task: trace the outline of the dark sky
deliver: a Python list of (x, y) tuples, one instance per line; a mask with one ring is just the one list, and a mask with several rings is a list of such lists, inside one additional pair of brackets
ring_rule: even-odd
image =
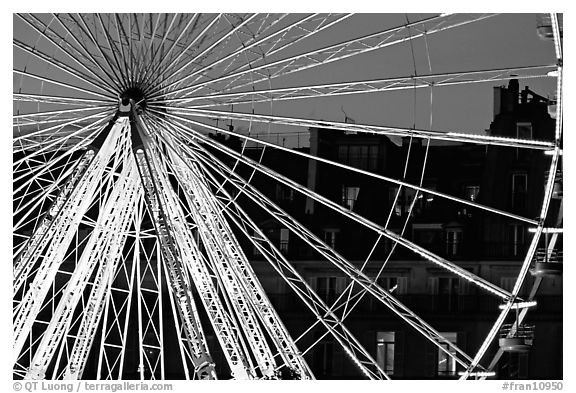
[[(361, 95), (333, 97), (319, 100), (318, 104), (312, 105), (312, 101), (292, 102), (274, 107), (275, 113), (310, 118), (343, 121), (342, 104), (348, 115), (360, 123), (409, 127), (416, 123), (416, 128), (429, 128), (431, 111), (433, 116), (432, 129), (480, 133), (488, 127), (492, 118), (492, 107), (493, 86), (502, 85), (506, 82), (433, 88), (431, 105), (430, 89), (419, 89), (414, 105), (414, 91), (390, 92)], [(554, 64), (555, 59), (552, 41), (541, 40), (536, 33), (536, 18), (534, 14), (506, 14), (432, 35), (427, 39), (432, 73), (465, 71), (534, 65)], [(303, 84), (341, 80), (361, 80), (411, 75), (415, 73), (411, 45), (407, 43), (361, 55), (353, 59), (324, 66), (322, 70), (305, 79), (295, 76), (291, 79), (294, 84)], [(360, 35), (366, 32), (376, 31), (383, 26), (393, 26), (405, 23), (405, 15), (373, 15), (356, 15), (346, 22), (351, 27), (343, 28), (344, 32), (358, 31)], [(425, 41), (419, 38), (412, 43), (417, 75), (430, 73)], [(543, 96), (552, 95), (555, 90), (555, 78), (521, 81), (521, 88), (526, 84)], [(416, 15), (409, 15), (410, 20), (416, 19)]]
[[(554, 64), (553, 42), (540, 39), (536, 33), (536, 16), (532, 14), (505, 14), (428, 36), (427, 41), (417, 38), (412, 45), (404, 43), (353, 57), (347, 60), (332, 63), (310, 71), (300, 72), (273, 82), (272, 87), (277, 87), (348, 81), (356, 81), (419, 74), (464, 71), (534, 65)], [(274, 103), (273, 114), (321, 120), (344, 121), (344, 112), (358, 123), (420, 128), (425, 129), (482, 133), (489, 125), (492, 118), (492, 88), (504, 82), (493, 83), (429, 89), (410, 90), (406, 91), (344, 96)], [(299, 52), (336, 43), (404, 24), (407, 19), (412, 21), (424, 18), (425, 14), (358, 14), (312, 40), (294, 47), (293, 54)], [(555, 78), (521, 81), (521, 88), (526, 84), (543, 96), (552, 95), (555, 88)], [(19, 37), (23, 34), (19, 23), (14, 23), (14, 34)], [(269, 106), (256, 107), (257, 113), (270, 113)], [(278, 126), (270, 132), (296, 131), (282, 126)], [(267, 127), (254, 125), (253, 132), (264, 132)], [(22, 62), (21, 58), (15, 50), (15, 64)]]

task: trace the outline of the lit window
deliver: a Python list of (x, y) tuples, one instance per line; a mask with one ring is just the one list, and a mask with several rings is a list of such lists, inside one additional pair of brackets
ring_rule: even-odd
[(463, 235), (462, 228), (451, 228), (446, 230), (446, 254), (449, 256), (456, 256), (460, 254), (461, 250), (461, 246)]
[(357, 199), (359, 194), (360, 189), (359, 187), (355, 187), (343, 186), (342, 191), (342, 205), (350, 210), (353, 210)]
[(511, 248), (511, 252), (512, 256), (518, 256), (524, 253), (525, 239), (525, 229), (524, 225), (515, 223), (516, 224), (510, 224), (509, 229), (509, 233)]
[(289, 237), (289, 230), (284, 228), (280, 230), (280, 251), (284, 253), (288, 253)]
[(472, 185), (468, 186), (465, 186), (465, 198), (471, 201), (475, 202), (480, 191), (480, 186)]
[(394, 373), (394, 362), (395, 340), (395, 332), (377, 332), (377, 362), (381, 369), (389, 375), (391, 375)]
[[(421, 198), (420, 200), (421, 208), (424, 210), (428, 209), (431, 207), (434, 200), (435, 195), (430, 193), (423, 193)], [(429, 184), (425, 184), (425, 188), (429, 190), (435, 191), (436, 189), (436, 184), (434, 183), (427, 183)]]
[[(437, 375), (456, 375), (456, 361), (454, 357), (449, 355), (456, 355), (456, 351), (450, 348), (449, 344), (440, 344), (447, 352), (442, 349), (438, 348)], [(444, 333), (440, 333), (442, 336), (455, 345), (457, 344), (457, 332), (446, 332)]]
[(404, 188), (404, 212), (408, 212), (410, 211), (410, 207), (412, 204), (416, 195), (416, 190), (411, 188)]
[(324, 232), (324, 241), (327, 245), (333, 249), (335, 249), (336, 243), (336, 238), (338, 230), (339, 229), (326, 229), (322, 232)]

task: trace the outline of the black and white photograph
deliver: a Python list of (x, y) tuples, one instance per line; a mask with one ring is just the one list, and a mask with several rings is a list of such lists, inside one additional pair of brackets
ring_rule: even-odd
[[(476, 13), (360, 12), (258, 12), (248, 3), (235, 5), (234, 12), (193, 13), (193, 3), (169, 13), (12, 12), (12, 315), (12, 330), (7, 331), (5, 366), (11, 375), (11, 391), (172, 390), (171, 380), (180, 391), (194, 389), (195, 380), (279, 380), (386, 380), (370, 389), (387, 389), (386, 381), (432, 381), (429, 390), (451, 381), (474, 380), (474, 387), (490, 386), (495, 391), (563, 391), (565, 356), (563, 266), (563, 13)], [(318, 10), (340, 9), (325, 3)], [(558, 5), (541, 3), (540, 10)]]

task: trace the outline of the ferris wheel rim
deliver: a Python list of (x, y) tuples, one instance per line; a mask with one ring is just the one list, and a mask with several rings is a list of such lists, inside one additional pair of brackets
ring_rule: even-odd
[[(533, 238), (533, 240), (528, 250), (522, 269), (517, 282), (511, 294), (506, 294), (505, 298), (507, 306), (493, 326), (493, 327), (486, 340), (487, 342), (489, 337), (494, 335), (496, 330), (498, 330), (504, 319), (510, 310), (517, 297), (520, 287), (527, 271), (529, 262), (531, 261), (539, 238), (543, 228), (543, 217), (545, 217), (548, 209), (548, 205), (551, 197), (552, 189), (554, 182), (554, 175), (549, 177), (546, 185), (545, 194), (542, 210), (541, 218), (537, 220), (529, 219), (517, 216), (511, 217), (517, 219), (519, 218), (528, 223), (536, 226), (536, 233)], [(560, 110), (560, 112), (557, 123), (556, 139), (555, 143), (548, 143), (536, 141), (523, 141), (519, 140), (511, 141), (500, 141), (496, 138), (491, 138), (484, 139), (492, 143), (500, 143), (515, 146), (514, 143), (519, 144), (523, 147), (529, 148), (550, 150), (552, 148), (558, 148), (559, 142), (560, 144), (562, 120), (561, 105), (562, 103), (561, 98), (562, 68), (558, 66), (558, 73), (557, 82), (559, 95), (558, 99)], [(117, 75), (111, 62), (112, 58), (108, 62), (108, 58), (100, 47), (98, 48), (102, 58), (106, 60), (108, 66), (114, 75), (110, 75), (102, 66), (101, 71), (106, 75), (99, 75), (104, 79), (108, 78), (110, 84), (107, 86), (113, 87), (113, 83), (120, 90), (126, 91), (128, 79), (124, 77), (123, 72), (127, 72), (129, 68), (127, 63), (124, 63), (125, 69), (122, 68), (120, 62), (117, 61), (115, 52), (112, 48), (111, 36), (104, 34), (108, 43), (109, 43), (110, 48), (108, 48), (114, 56), (118, 70), (117, 70), (120, 75)], [(88, 111), (98, 109), (109, 108), (109, 106), (95, 106), (88, 109), (75, 109), (48, 111), (26, 114), (19, 114), (15, 115), (15, 125), (20, 130), (19, 120), (28, 118), (34, 115), (41, 117), (48, 117), (44, 122), (57, 121), (55, 120), (50, 120), (50, 117), (60, 114), (81, 112), (84, 110)], [(158, 111), (163, 108), (154, 103), (155, 91), (151, 90), (150, 112), (160, 114), (166, 118), (173, 118), (178, 127), (185, 127), (178, 121), (177, 123), (178, 117), (182, 122), (184, 119), (194, 125), (194, 121), (183, 117), (184, 113), (178, 113), (176, 109), (172, 114), (167, 112), (164, 114)], [(66, 97), (47, 94), (40, 93), (42, 94), (35, 94), (15, 93), (15, 98), (29, 99), (44, 100), (47, 102), (50, 100), (65, 100)], [(71, 17), (75, 22), (82, 25), (81, 28), (88, 33), (94, 44), (96, 44), (96, 40), (93, 35), (86, 21), (82, 15), (78, 14), (78, 19)], [(467, 370), (465, 376), (466, 377), (477, 367), (481, 359), (477, 359), (483, 356), (483, 351), (486, 344), (485, 344), (476, 355), (476, 359), (468, 359), (472, 361)], [(432, 134), (434, 137), (413, 129), (409, 131), (405, 130), (405, 135), (415, 136), (421, 138), (426, 138), (428, 143), (438, 135)], [(40, 79), (41, 76), (28, 72), (29, 71), (14, 70), (14, 73), (22, 77), (21, 82), (22, 84), (23, 78), (35, 78)], [(170, 23), (170, 25), (164, 33), (162, 40), (162, 44), (163, 46), (169, 34), (168, 33), (172, 28), (173, 25), (176, 21), (177, 16), (174, 15)], [(18, 41), (15, 41), (15, 47), (19, 48), (31, 55), (35, 55), (35, 50), (26, 47)], [(558, 162), (558, 154), (554, 154), (550, 168), (550, 173), (555, 175)], [(424, 188), (420, 185), (419, 188), (407, 183), (400, 182), (399, 185), (404, 186), (411, 187), (417, 190), (417, 192), (429, 192), (432, 190)], [(102, 97), (101, 103), (109, 102), (113, 102), (114, 97), (111, 95), (95, 94), (92, 92), (91, 94)], [(234, 29), (233, 31), (239, 30), (243, 25), (256, 18), (256, 15), (250, 16)], [(158, 16), (156, 22), (156, 26), (154, 29), (154, 33), (151, 33), (150, 44), (150, 48), (152, 48), (154, 40), (154, 35), (157, 27), (160, 22), (160, 16)], [(559, 35), (558, 30), (556, 25), (555, 36), (555, 46), (557, 53), (561, 53), (558, 48), (562, 47), (558, 45)], [(169, 54), (176, 47), (177, 43), (184, 33), (183, 31), (179, 34), (178, 39), (174, 40), (168, 51)], [(227, 39), (222, 36), (219, 41), (216, 41), (213, 45), (208, 47), (207, 51), (211, 50), (212, 47), (215, 47)], [(15, 138), (16, 141), (24, 140), (35, 135), (27, 135), (21, 135)], [(57, 147), (60, 142), (57, 140), (42, 148), (47, 149), (55, 146)], [(245, 137), (241, 154), (239, 155), (244, 156), (244, 149), (250, 137)], [(62, 27), (65, 25), (61, 19), (58, 16), (54, 15), (53, 21), (58, 21)], [(105, 30), (104, 22), (99, 14), (98, 16), (98, 21), (103, 30)], [(479, 143), (484, 144), (484, 142), (477, 139), (472, 138), (466, 141), (473, 143)], [(246, 118), (250, 119), (250, 125), (253, 119), (257, 118), (253, 111), (252, 115), (247, 114)], [(162, 58), (161, 62), (155, 65), (155, 68), (160, 68), (162, 64), (168, 57)], [(269, 91), (272, 91), (272, 78), (268, 77)], [(38, 31), (31, 23), (30, 21), (24, 18), (19, 15), (22, 20), (27, 23)], [(202, 113), (203, 109), (195, 109), (192, 105), (192, 108), (195, 114)], [(63, 181), (63, 177), (60, 177), (60, 180), (53, 183), (54, 189), (57, 188), (57, 184)], [(119, 48), (125, 49), (121, 42), (120, 31), (118, 31), (118, 36), (120, 43)], [(54, 125), (52, 130), (57, 130), (59, 126), (61, 131), (63, 129), (61, 125)], [(202, 56), (203, 52), (193, 57), (193, 61)], [(54, 82), (47, 78), (43, 78), (43, 82), (50, 83)], [(139, 32), (141, 41), (145, 36), (145, 32)], [(192, 24), (194, 19), (190, 19), (187, 23), (186, 28)], [(198, 85), (207, 85), (214, 82), (202, 82)], [(113, 17), (117, 27), (118, 27), (118, 17)], [(262, 65), (258, 66), (262, 69), (266, 69), (266, 62)], [(38, 134), (51, 130), (50, 128), (47, 128), (42, 131), (39, 131)], [(49, 166), (54, 166), (58, 161), (51, 161)], [(227, 203), (231, 204), (226, 206), (234, 205), (234, 198)], [(200, 126), (202, 124), (206, 129), (206, 123), (197, 123), (196, 126)], [(184, 96), (181, 100), (190, 100), (191, 98)], [(296, 188), (293, 183), (290, 187), (299, 191), (297, 186)], [(178, 89), (167, 94), (179, 93)], [(100, 63), (93, 57), (91, 57), (94, 63)], [(383, 290), (372, 281), (371, 281), (379, 290)], [(240, 161), (240, 157), (237, 157), (236, 161), (237, 165)], [(274, 117), (271, 115), (267, 117), (268, 121)], [(144, 78), (148, 77), (147, 70), (144, 74)], [(224, 184), (219, 185), (219, 189), (223, 189)], [(426, 166), (425, 163), (421, 172), (423, 173)], [(276, 181), (280, 178), (277, 174), (275, 177)], [(35, 203), (37, 204), (41, 203), (39, 198)], [(197, 134), (195, 139), (200, 139), (199, 134)], [(215, 65), (211, 65), (205, 66), (205, 69)], [(252, 101), (252, 108), (254, 111), (254, 101)], [(39, 121), (36, 121), (37, 125), (43, 124)], [(77, 144), (75, 148), (78, 149), (81, 144)], [(226, 57), (233, 58), (232, 54), (226, 56)], [(323, 160), (326, 162), (335, 163), (329, 160)], [(252, 174), (256, 173), (256, 168), (254, 168)], [(398, 239), (394, 243), (396, 247), (398, 243)], [(155, 58), (160, 49), (154, 54)], [(103, 113), (109, 113), (109, 111), (101, 112), (100, 115)], [(253, 76), (252, 72), (245, 72)], [(88, 103), (90, 99), (83, 99)], [(66, 139), (60, 143), (64, 143), (69, 139)], [(259, 160), (261, 163), (263, 155), (261, 156)], [(246, 184), (250, 185), (250, 180), (248, 180)], [(273, 105), (273, 100), (270, 100), (270, 104)], [(309, 154), (306, 158), (312, 158)], [(245, 71), (238, 71), (241, 74)], [(336, 125), (338, 124), (333, 122), (332, 125)], [(457, 202), (464, 202), (462, 199)], [(46, 33), (43, 37), (48, 37)], [(254, 41), (254, 43), (258, 43), (260, 41)], [(243, 52), (245, 56), (247, 56), (246, 52)], [(132, 57), (129, 62), (132, 63)], [(195, 131), (190, 128), (189, 131)], [(360, 128), (363, 132), (366, 130)], [(368, 287), (365, 287), (368, 293)], [(338, 22), (334, 22), (331, 24), (335, 24)], [(141, 29), (145, 29), (143, 25)], [(427, 37), (425, 33), (423, 37)], [(249, 60), (246, 64), (250, 64)], [(31, 123), (35, 123), (32, 119)], [(161, 122), (165, 122), (165, 120), (161, 120)], [(219, 129), (224, 132), (226, 130)], [(76, 134), (80, 134), (79, 130)], [(252, 141), (256, 141), (253, 137)], [(275, 145), (270, 143), (267, 145)], [(243, 161), (244, 165), (247, 161)], [(387, 377), (385, 373), (381, 373)], [(252, 46), (257, 48), (257, 45)], [(210, 97), (210, 94), (205, 97)], [(228, 134), (233, 135), (233, 132)], [(216, 20), (218, 16), (213, 19)], [(100, 121), (104, 119), (105, 118), (101, 118)], [(412, 42), (410, 37), (409, 41)], [(18, 188), (15, 192), (19, 191)], [(210, 23), (208, 26), (212, 26)], [(89, 60), (86, 57), (85, 60)], [(151, 68), (147, 69), (151, 71)], [(204, 69), (200, 68), (198, 69), (202, 70)], [(202, 71), (198, 71), (200, 74)], [(63, 87), (69, 87), (68, 85)], [(19, 99), (18, 102), (22, 102)], [(85, 121), (85, 118), (81, 119)], [(208, 141), (205, 138), (204, 141)], [(266, 145), (268, 144), (264, 143), (262, 144)], [(522, 145), (523, 142), (526, 145)], [(489, 340), (491, 342), (493, 338)], [(131, 36), (132, 32), (130, 32)]]

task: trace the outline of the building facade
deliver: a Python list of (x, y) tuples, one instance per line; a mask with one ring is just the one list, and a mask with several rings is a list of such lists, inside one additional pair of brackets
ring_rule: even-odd
[[(549, 158), (541, 151), (506, 147), (463, 144), (428, 145), (426, 140), (404, 137), (400, 145), (381, 135), (352, 134), (330, 129), (311, 129), (309, 154), (380, 175), (375, 178), (312, 159), (294, 157), (292, 153), (267, 151), (262, 163), (334, 202), (440, 256), (508, 291), (512, 290), (532, 237), (529, 224), (443, 197), (436, 192), (525, 217), (537, 217), (542, 202)], [(499, 299), (472, 284), (425, 260), (417, 254), (385, 238), (288, 187), (256, 174), (252, 182), (293, 217), (303, 223), (335, 250), (371, 277), (378, 277), (378, 283), (468, 354), (476, 353), (499, 313)], [(366, 294), (346, 318), (346, 324), (392, 378), (457, 378), (461, 366), (421, 336), (374, 298)], [(533, 347), (529, 352), (503, 354), (495, 371), (498, 379), (562, 379), (562, 276), (546, 276), (538, 284), (537, 307), (530, 311), (524, 322), (535, 325)], [(549, 114), (547, 100), (526, 88), (520, 92), (518, 80), (511, 80), (508, 86), (494, 88), (494, 118), (486, 134), (501, 137), (553, 140), (554, 120)], [(297, 235), (263, 215), (260, 222), (268, 235), (329, 305), (345, 293), (352, 280), (327, 261), (318, 258)], [(320, 340), (306, 356), (318, 378), (360, 378), (360, 374), (334, 340), (320, 329), (312, 329), (298, 343), (304, 348)], [(315, 321), (256, 251), (252, 254), (253, 264), (272, 300), (296, 337)], [(547, 220), (551, 227), (561, 225), (561, 196), (555, 193)], [(525, 280), (519, 296), (528, 298), (536, 279), (530, 275)], [(495, 341), (483, 361), (488, 364), (499, 348)], [(420, 191), (382, 178), (401, 180), (431, 192)], [(561, 237), (555, 245), (562, 250)], [(515, 322), (512, 312), (507, 323)], [(261, 153), (254, 149), (253, 158)], [(357, 284), (351, 293), (358, 293)]]

